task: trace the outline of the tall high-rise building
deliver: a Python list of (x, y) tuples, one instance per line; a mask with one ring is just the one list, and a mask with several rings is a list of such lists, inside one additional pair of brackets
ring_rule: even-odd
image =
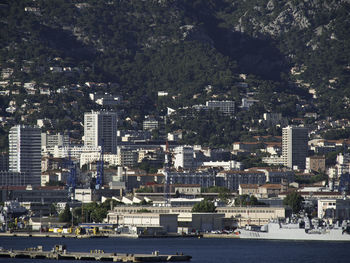
[(304, 127), (289, 126), (282, 129), (282, 156), (284, 165), (290, 168), (294, 168), (296, 166), (300, 169), (305, 169), (307, 153), (308, 153), (308, 129)]
[(24, 173), (26, 174), (26, 184), (39, 185), (41, 184), (41, 129), (37, 127), (26, 126), (22, 125), (18, 125), (11, 128), (9, 134), (9, 171), (13, 172)]
[(117, 152), (117, 113), (109, 111), (93, 111), (84, 114), (84, 145), (88, 147), (97, 147), (102, 145), (102, 139), (104, 146), (104, 152), (116, 154)]

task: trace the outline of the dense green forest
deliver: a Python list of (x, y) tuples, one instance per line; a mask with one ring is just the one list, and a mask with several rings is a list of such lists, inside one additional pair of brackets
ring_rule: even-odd
[[(59, 119), (54, 130), (81, 129), (75, 122), (81, 122), (84, 111), (99, 108), (88, 99), (88, 92), (99, 91), (122, 95), (126, 103), (117, 108), (123, 118), (128, 117), (140, 124), (146, 114), (163, 115), (167, 107), (177, 109), (203, 103), (211, 99), (235, 100), (238, 112), (233, 119), (214, 112), (194, 112), (187, 110), (178, 112), (167, 128), (171, 130), (182, 128), (187, 129), (184, 142), (222, 146), (227, 145), (247, 134), (246, 123), (262, 117), (262, 112), (281, 112), (285, 118), (303, 117), (300, 105), (307, 105), (309, 110), (319, 113), (323, 117), (349, 118), (350, 88), (350, 5), (347, 1), (323, 0), (308, 1), (304, 0), (279, 1), (275, 0), (193, 0), (163, 0), (155, 1), (123, 0), (117, 1), (83, 0), (7, 0), (0, 3), (0, 69), (14, 69), (10, 78), (10, 89), (19, 88), (13, 83), (35, 81), (38, 86), (48, 86), (54, 91), (73, 84), (83, 86), (86, 81), (108, 83), (107, 87), (81, 88), (82, 93), (56, 94), (49, 96), (28, 96), (21, 87), (20, 94), (0, 97), (2, 115), (10, 116), (5, 110), (12, 98), (18, 105), (40, 103), (41, 110), (30, 112), (23, 110), (13, 114), (16, 123), (23, 122), (22, 114), (28, 115), (24, 122), (34, 123), (37, 118)], [(247, 92), (260, 101), (248, 111), (243, 111), (238, 108), (241, 99), (247, 96)], [(69, 67), (73, 69), (69, 74), (52, 72), (49, 67)], [(158, 98), (157, 91), (167, 91), (169, 96)], [(308, 92), (315, 88), (317, 96), (313, 98)], [(238, 76), (243, 73), (248, 77), (244, 81)], [(2, 127), (0, 134), (6, 134), (7, 127)], [(243, 81), (249, 85), (242, 87), (239, 83)], [(291, 73), (292, 67), (297, 74)]]

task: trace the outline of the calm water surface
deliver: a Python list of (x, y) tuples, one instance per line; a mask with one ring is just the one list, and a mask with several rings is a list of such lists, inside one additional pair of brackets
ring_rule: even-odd
[[(0, 237), (0, 246), (6, 248), (22, 249), (39, 245), (43, 245), (45, 250), (49, 250), (56, 244), (66, 244), (69, 251), (77, 251), (88, 252), (92, 249), (102, 249), (106, 252), (133, 253), (150, 253), (157, 250), (162, 254), (173, 254), (177, 252), (182, 252), (193, 257), (192, 262), (217, 262), (221, 263), (238, 262), (248, 263), (253, 262), (265, 263), (269, 262), (313, 262), (317, 263), (350, 262), (350, 242), (305, 242), (250, 240), (228, 239), (205, 239), (183, 238), (161, 239), (135, 239), (115, 238), (93, 239), (50, 238), (31, 238), (9, 237)], [(86, 262), (84, 261), (65, 261), (18, 259), (0, 258), (0, 262), (40, 262), (44, 263), (51, 262)]]

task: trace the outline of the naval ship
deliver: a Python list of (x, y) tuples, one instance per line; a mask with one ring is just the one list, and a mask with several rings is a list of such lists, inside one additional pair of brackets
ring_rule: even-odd
[(280, 240), (294, 240), (327, 241), (350, 241), (350, 226), (347, 221), (343, 221), (341, 224), (338, 222), (334, 224), (330, 224), (318, 220), (312, 221), (307, 217), (296, 222), (291, 222), (283, 223), (277, 220), (272, 221), (267, 224), (260, 227), (254, 226), (247, 226), (242, 229), (238, 229), (235, 233), (239, 238), (246, 239), (257, 239)]

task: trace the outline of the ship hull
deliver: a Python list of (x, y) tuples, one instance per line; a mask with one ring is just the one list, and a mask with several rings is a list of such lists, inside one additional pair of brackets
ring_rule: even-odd
[(242, 229), (238, 231), (239, 238), (246, 239), (255, 239), (278, 240), (289, 240), (310, 241), (350, 241), (350, 235), (341, 229), (326, 229), (305, 231), (305, 229), (291, 229), (275, 228), (271, 227), (267, 232), (255, 231)]

